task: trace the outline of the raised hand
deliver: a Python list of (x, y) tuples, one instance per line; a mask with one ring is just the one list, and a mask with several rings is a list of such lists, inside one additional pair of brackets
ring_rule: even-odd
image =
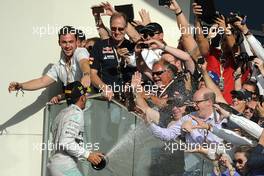
[(117, 12), (112, 5), (108, 2), (103, 2), (99, 5), (103, 7), (105, 11), (102, 15), (111, 16), (115, 13), (117, 13)]
[(222, 14), (221, 17), (217, 17), (215, 21), (216, 25), (217, 23), (220, 29), (221, 28), (225, 30), (226, 30), (227, 24), (226, 26), (225, 18)]
[(137, 73), (136, 71), (132, 77), (131, 82), (131, 86), (135, 92), (136, 91), (138, 90), (136, 89), (143, 87), (141, 86), (142, 80), (141, 81), (142, 77), (141, 73), (137, 71)]
[(196, 4), (198, 3), (193, 3), (192, 6), (193, 12), (195, 16), (199, 18), (202, 14), (202, 10), (203, 12), (202, 7), (203, 6)]
[(239, 29), (243, 34), (246, 34), (249, 30), (247, 26), (247, 25), (242, 23), (243, 20), (244, 19), (239, 16), (236, 16), (237, 20), (238, 18), (239, 20), (235, 22), (234, 23), (233, 25)]
[(150, 23), (151, 23), (151, 21), (150, 17), (149, 12), (144, 9), (142, 9), (138, 12), (140, 16), (142, 21), (142, 25), (146, 25)]
[(254, 64), (255, 65), (256, 65), (259, 70), (263, 76), (264, 74), (264, 63), (262, 59), (256, 58), (255, 58), (253, 62)]

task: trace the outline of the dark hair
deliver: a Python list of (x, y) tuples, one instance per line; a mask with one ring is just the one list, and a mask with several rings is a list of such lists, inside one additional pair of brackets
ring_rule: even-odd
[(252, 147), (247, 145), (242, 145), (237, 147), (236, 146), (234, 153), (245, 153), (246, 158), (249, 159), (252, 149)]
[(77, 33), (78, 29), (77, 31), (73, 26), (64, 26), (59, 30), (58, 37), (60, 40), (60, 36), (62, 35), (71, 34), (69, 33), (73, 34), (74, 34), (74, 35), (77, 40)]
[(258, 87), (255, 82), (251, 81), (252, 80), (248, 80), (244, 82), (243, 81), (242, 86), (246, 84), (251, 86), (255, 87), (255, 91), (256, 95), (259, 95), (259, 91)]
[(111, 16), (110, 21), (110, 27), (114, 19), (115, 20), (117, 18), (123, 17), (122, 18), (124, 19), (125, 23), (125, 28), (127, 26), (128, 22), (128, 20), (126, 14), (125, 14), (121, 12), (117, 13), (115, 13)]
[(85, 40), (86, 38), (86, 37), (82, 30), (78, 29), (76, 30), (77, 34), (77, 37), (81, 42)]

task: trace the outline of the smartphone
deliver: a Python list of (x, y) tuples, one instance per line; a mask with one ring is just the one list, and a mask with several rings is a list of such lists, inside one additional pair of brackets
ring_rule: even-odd
[(216, 11), (214, 3), (214, 0), (195, 0), (196, 3), (201, 6), (203, 11), (202, 13), (203, 13), (201, 17), (201, 20), (207, 23), (208, 24), (213, 24), (214, 22)]
[(134, 19), (134, 15), (133, 4), (124, 4), (126, 5), (122, 5), (116, 6), (114, 7), (117, 12), (119, 12), (123, 13), (127, 16), (128, 22), (132, 22)]
[(96, 6), (98, 7), (92, 7), (92, 13), (95, 14), (93, 13), (101, 14), (99, 13), (104, 13), (104, 8), (100, 6)]
[(169, 1), (171, 0), (159, 0), (159, 6), (165, 6), (165, 5), (169, 6), (171, 2)]

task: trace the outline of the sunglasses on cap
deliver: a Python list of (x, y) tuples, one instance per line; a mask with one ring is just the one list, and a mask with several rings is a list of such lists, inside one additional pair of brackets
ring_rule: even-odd
[(119, 32), (123, 32), (125, 29), (126, 28), (116, 27), (111, 27), (111, 31), (117, 31), (118, 29)]
[(143, 38), (146, 39), (148, 38), (148, 36), (152, 37), (156, 34), (159, 34), (161, 32), (147, 32), (145, 33), (141, 33), (143, 34)]
[(168, 70), (164, 70), (160, 71), (152, 72), (152, 76), (156, 75), (159, 76), (163, 74), (163, 73), (167, 71)]
[(234, 163), (237, 164), (235, 163), (242, 164), (243, 164), (243, 160), (241, 159), (236, 159), (238, 160), (233, 160)]

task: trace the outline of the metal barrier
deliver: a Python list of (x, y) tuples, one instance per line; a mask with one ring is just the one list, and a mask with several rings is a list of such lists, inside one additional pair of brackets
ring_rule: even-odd
[[(98, 99), (89, 99), (86, 104), (86, 109), (84, 113), (85, 133), (84, 138), (87, 149), (98, 150), (106, 154), (109, 160), (109, 161), (105, 169), (98, 171), (92, 169), (90, 163), (85, 161), (78, 162), (80, 169), (85, 176), (165, 176), (192, 175), (210, 175), (211, 167), (205, 166), (211, 163), (206, 162), (193, 154), (187, 155), (182, 151), (178, 150), (173, 152), (168, 148), (168, 144), (153, 137), (144, 124), (135, 114), (128, 112), (126, 108), (117, 102), (109, 102)], [(43, 140), (44, 144), (52, 143), (52, 136), (50, 132), (50, 127), (53, 120), (60, 111), (61, 110), (66, 107), (66, 103), (56, 105), (47, 104), (44, 115)], [(51, 150), (50, 152), (46, 147), (42, 154), (42, 165), (41, 176), (47, 176), (46, 167)], [(184, 172), (184, 168), (190, 172)]]

